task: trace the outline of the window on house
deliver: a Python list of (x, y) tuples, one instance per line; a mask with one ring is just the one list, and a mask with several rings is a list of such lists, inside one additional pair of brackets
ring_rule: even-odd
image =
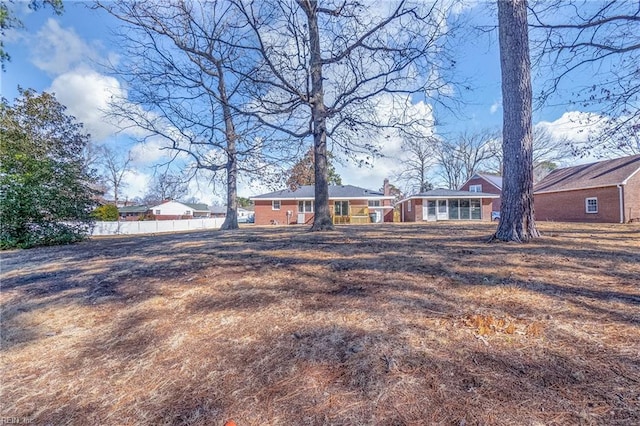
[(479, 199), (471, 199), (470, 202), (470, 207), (471, 219), (474, 220), (478, 220), (482, 218), (482, 211), (481, 200)]
[(586, 213), (591, 213), (589, 214), (598, 213), (598, 203), (597, 198), (586, 198), (585, 202), (586, 208)]
[(371, 207), (380, 207), (380, 200), (369, 200), (368, 202), (368, 206)]
[(410, 199), (407, 203), (407, 211), (410, 212), (411, 212), (412, 205), (412, 201)]
[(482, 192), (482, 186), (481, 184), (478, 184), (474, 185), (470, 185), (469, 187), (469, 191), (472, 192)]
[(334, 206), (334, 212), (335, 216), (349, 216), (349, 202), (347, 201), (335, 201)]
[(459, 219), (459, 210), (460, 200), (456, 199), (452, 199), (448, 201), (449, 207), (449, 219), (455, 220)]
[(281, 201), (279, 200), (272, 200), (272, 210), (280, 210), (281, 206)]
[(308, 200), (304, 201), (299, 201), (298, 204), (298, 212), (301, 213), (313, 213), (313, 201), (311, 200)]
[(155, 215), (159, 215), (161, 214), (161, 210), (160, 209), (156, 209), (154, 212)]

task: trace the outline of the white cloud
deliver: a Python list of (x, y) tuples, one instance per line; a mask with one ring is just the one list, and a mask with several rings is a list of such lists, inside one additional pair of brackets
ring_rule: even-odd
[(139, 169), (135, 169), (125, 173), (122, 180), (124, 184), (122, 192), (125, 197), (129, 199), (132, 199), (136, 197), (143, 197), (147, 191), (148, 186), (152, 178), (152, 173), (145, 173)]
[(54, 75), (62, 74), (69, 71), (80, 67), (85, 68), (89, 67), (92, 62), (99, 60), (99, 53), (102, 49), (101, 43), (96, 42), (89, 44), (80, 38), (73, 28), (62, 28), (56, 19), (50, 18), (45, 24), (31, 40), (31, 50), (32, 62), (39, 68), (44, 71)]
[[(386, 129), (378, 132), (372, 143), (379, 148), (381, 156), (369, 160), (370, 165), (359, 167), (358, 160), (366, 160), (366, 154), (357, 155), (354, 161), (350, 161), (344, 164), (336, 164), (336, 170), (341, 177), (344, 184), (349, 184), (375, 190), (381, 188), (385, 178), (392, 179), (401, 170), (406, 159), (406, 153), (402, 146), (404, 137), (395, 129)], [(387, 118), (389, 122), (395, 122), (398, 118), (401, 122), (420, 121), (420, 126), (414, 130), (425, 136), (432, 136), (435, 130), (432, 106), (423, 102), (412, 103), (408, 97), (394, 96), (388, 95), (379, 102), (376, 109), (375, 115)]]
[(91, 70), (77, 70), (64, 73), (54, 79), (48, 91), (54, 92), (58, 100), (68, 108), (68, 112), (84, 124), (85, 128), (92, 136), (94, 140), (101, 141), (118, 131), (118, 127), (106, 116), (112, 96), (119, 96), (123, 93), (120, 84), (115, 78), (103, 75)]
[(490, 110), (491, 115), (495, 114), (502, 105), (502, 101), (501, 100), (497, 100), (491, 105)]
[(132, 160), (137, 164), (154, 164), (159, 162), (169, 160), (171, 153), (169, 149), (162, 149), (167, 146), (167, 142), (161, 137), (149, 137), (146, 141), (135, 144), (131, 149)]
[(539, 121), (536, 125), (547, 129), (555, 139), (567, 138), (571, 143), (582, 143), (587, 141), (590, 135), (601, 132), (602, 116), (594, 113), (575, 111), (570, 111), (564, 113), (561, 117), (553, 121)]

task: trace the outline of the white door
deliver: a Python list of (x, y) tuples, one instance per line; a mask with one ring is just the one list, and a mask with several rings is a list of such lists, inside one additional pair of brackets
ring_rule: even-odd
[(448, 213), (447, 200), (437, 200), (437, 220), (447, 220), (448, 218)]
[(297, 223), (300, 224), (304, 224), (305, 222), (305, 213), (298, 213), (297, 218)]

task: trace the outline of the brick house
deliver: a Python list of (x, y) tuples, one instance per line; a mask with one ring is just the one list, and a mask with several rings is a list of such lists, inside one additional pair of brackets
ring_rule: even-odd
[(621, 158), (554, 170), (534, 187), (534, 204), (536, 220), (542, 220), (607, 223), (623, 223), (640, 220), (640, 154)]
[[(479, 192), (501, 195), (502, 187), (502, 177), (499, 175), (478, 172), (474, 174), (469, 180), (458, 189), (462, 191)], [(492, 200), (492, 210), (498, 212), (500, 211), (501, 205), (501, 196)]]
[(493, 205), (493, 201), (501, 195), (476, 191), (465, 191), (442, 189), (436, 189), (413, 195), (398, 202), (401, 209), (401, 221), (407, 222), (457, 220), (490, 221)]
[[(393, 222), (393, 210), (392, 201), (394, 197), (389, 194), (389, 182), (385, 180), (384, 192), (374, 191), (350, 185), (329, 185), (329, 204), (331, 216), (334, 224), (346, 224), (384, 222)], [(304, 185), (295, 190), (287, 189), (260, 195), (250, 198), (254, 203), (255, 225), (279, 224), (312, 224), (314, 217), (314, 201), (315, 189), (313, 185)]]

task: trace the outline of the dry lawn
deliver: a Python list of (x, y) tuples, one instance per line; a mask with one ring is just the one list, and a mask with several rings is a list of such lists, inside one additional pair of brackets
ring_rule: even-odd
[(446, 224), (347, 226), (328, 233), (310, 233), (299, 227), (248, 227), (232, 233), (208, 232), (156, 236), (100, 239), (74, 245), (2, 253), (1, 416), (26, 420), (38, 425), (177, 424), (222, 425), (229, 418), (242, 425), (443, 425), (640, 424), (640, 225), (539, 224), (545, 237), (525, 245), (485, 243), (495, 224)]

